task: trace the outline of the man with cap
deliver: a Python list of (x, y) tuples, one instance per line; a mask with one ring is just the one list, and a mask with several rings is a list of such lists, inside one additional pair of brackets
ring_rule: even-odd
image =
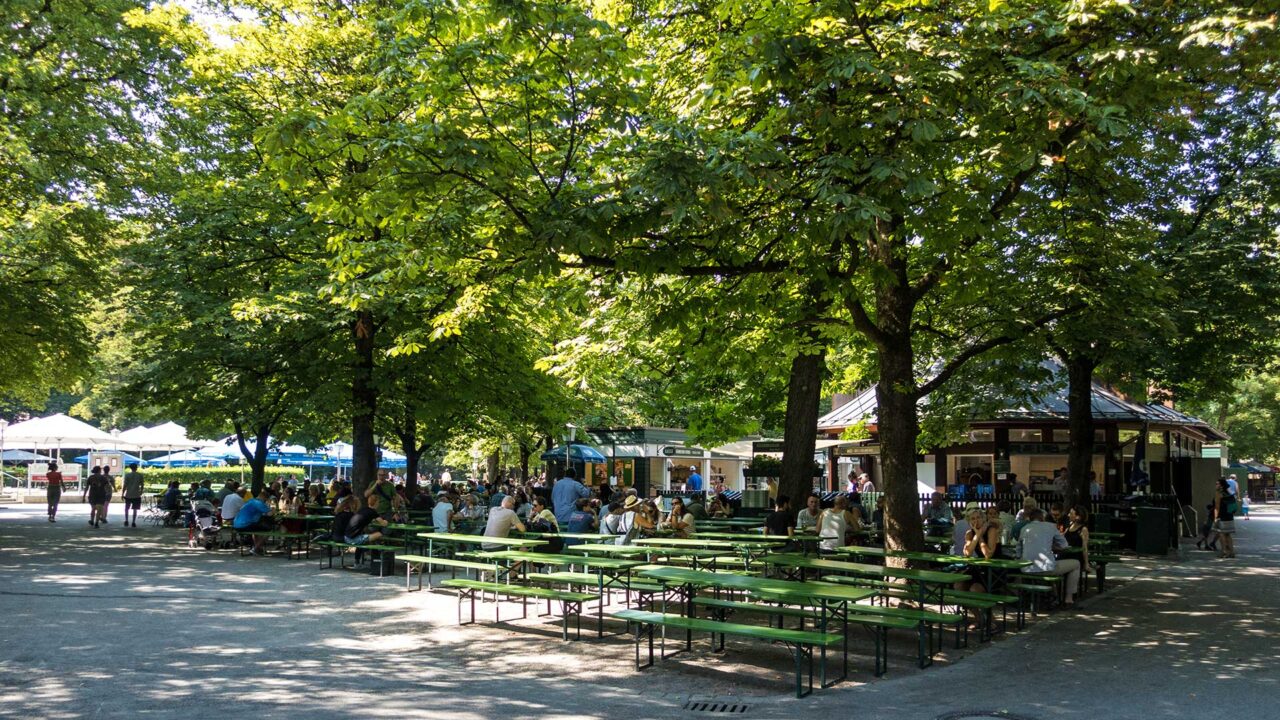
[(1226, 482), (1231, 495), (1232, 495), (1239, 499), (1240, 495), (1238, 485), (1237, 476), (1233, 474), (1227, 476)]
[(696, 466), (690, 466), (690, 474), (686, 482), (686, 490), (689, 492), (702, 492), (703, 488), (703, 479)]

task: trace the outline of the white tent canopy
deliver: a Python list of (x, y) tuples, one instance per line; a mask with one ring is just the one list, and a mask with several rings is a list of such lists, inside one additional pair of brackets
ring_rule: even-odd
[(171, 452), (181, 449), (188, 449), (213, 445), (216, 441), (198, 440), (189, 438), (184, 427), (173, 422), (168, 422), (151, 428), (139, 426), (120, 434), (121, 440), (139, 450), (148, 451), (157, 451), (166, 450)]
[(47, 448), (104, 449), (131, 448), (131, 444), (117, 439), (110, 434), (64, 414), (59, 413), (47, 417), (34, 419), (11, 425), (5, 430), (4, 439), (6, 448)]

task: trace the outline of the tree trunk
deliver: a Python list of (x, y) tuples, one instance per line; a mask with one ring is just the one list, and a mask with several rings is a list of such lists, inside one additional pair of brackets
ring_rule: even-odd
[(405, 483), (408, 496), (413, 497), (417, 490), (418, 484), (418, 469), (422, 450), (417, 440), (417, 426), (415, 408), (409, 405), (405, 410), (403, 421), (398, 434), (403, 454), (406, 456), (406, 470)]
[(1091, 409), (1091, 389), (1094, 370), (1097, 362), (1085, 353), (1069, 353), (1064, 359), (1068, 376), (1069, 431), (1068, 472), (1067, 492), (1064, 498), (1064, 506), (1069, 509), (1081, 501), (1089, 498), (1089, 473), (1092, 468), (1094, 437), (1094, 426)]
[(791, 367), (785, 416), (782, 466), (778, 494), (790, 498), (794, 508), (800, 506), (812, 491), (814, 458), (817, 431), (816, 424), (823, 373), (825, 369), (825, 355), (800, 353), (794, 358)]
[(500, 482), (499, 474), (500, 466), (500, 452), (496, 450), (487, 456), (486, 461), (486, 469), (490, 483), (493, 484)]
[(919, 430), (911, 347), (909, 342), (888, 344), (878, 352), (880, 370), (877, 388), (877, 422), (880, 445), (880, 457), (883, 489), (886, 505), (884, 516), (886, 547), (896, 550), (920, 551), (925, 548), (916, 473), (917, 439)]
[(527, 483), (530, 478), (529, 470), (531, 451), (531, 447), (522, 441), (519, 445), (519, 453), (520, 477), (521, 481)]
[(352, 334), (355, 347), (355, 360), (352, 389), (353, 409), (353, 463), (351, 473), (353, 492), (361, 498), (365, 490), (376, 479), (377, 463), (374, 423), (377, 405), (377, 390), (374, 384), (374, 356), (376, 327), (371, 313), (361, 310), (352, 324)]
[(241, 424), (237, 422), (233, 424), (236, 431), (238, 444), (242, 454), (251, 467), (251, 492), (255, 497), (265, 486), (265, 469), (269, 447), (269, 435), (273, 426), (269, 425), (261, 426), (255, 429), (256, 434), (254, 447), (252, 451), (247, 447), (245, 430)]
[(914, 372), (914, 349), (912, 343), (912, 320), (916, 301), (909, 283), (906, 265), (896, 256), (886, 256), (886, 264), (899, 280), (896, 284), (886, 284), (877, 290), (876, 304), (880, 333), (877, 339), (878, 376), (877, 391), (877, 423), (880, 445), (880, 457), (885, 501), (884, 526), (886, 548), (898, 550), (923, 551), (924, 544), (916, 468), (919, 421), (917, 405), (919, 390)]

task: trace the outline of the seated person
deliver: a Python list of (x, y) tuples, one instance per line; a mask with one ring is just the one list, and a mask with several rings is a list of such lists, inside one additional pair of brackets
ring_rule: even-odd
[(1078, 589), (1081, 563), (1073, 558), (1061, 559), (1056, 558), (1056, 551), (1068, 547), (1068, 543), (1062, 533), (1051, 523), (1044, 521), (1044, 512), (1036, 508), (1029, 513), (1030, 521), (1023, 527), (1019, 536), (1019, 558), (1033, 563), (1024, 573), (1032, 575), (1037, 574), (1065, 576), (1064, 594), (1066, 607), (1074, 607), (1074, 597)]
[(420, 512), (426, 512), (434, 509), (435, 501), (428, 487), (421, 484), (417, 486), (417, 491), (410, 500), (409, 505), (410, 510)]
[(954, 524), (953, 511), (942, 493), (934, 492), (931, 496), (930, 503), (927, 507), (924, 516), (927, 533), (936, 535), (950, 533)]
[(168, 488), (162, 496), (160, 502), (160, 508), (168, 512), (163, 522), (166, 526), (174, 524), (181, 517), (183, 510), (183, 498), (178, 481), (170, 481)]
[(817, 521), (816, 531), (820, 537), (825, 538), (819, 541), (819, 549), (824, 552), (832, 552), (847, 544), (848, 537), (860, 527), (859, 521), (849, 512), (847, 495), (837, 495), (833, 503), (833, 507), (821, 512)]
[(223, 500), (220, 514), (223, 525), (230, 526), (234, 523), (235, 518), (245, 503), (247, 494), (247, 490), (229, 493)]
[(192, 497), (192, 502), (206, 501), (213, 504), (217, 499), (215, 494), (211, 487), (211, 480), (205, 479), (194, 491)]
[(715, 519), (724, 519), (732, 516), (732, 508), (719, 497), (721, 496), (717, 495), (711, 498), (707, 507), (707, 513), (710, 518)]
[[(575, 509), (570, 515), (565, 531), (569, 533), (594, 533), (598, 527), (598, 519), (593, 505), (599, 501), (586, 498), (578, 498), (575, 502)], [(565, 538), (564, 545), (581, 544), (581, 540), (570, 538)]]
[[(343, 532), (343, 542), (358, 546), (377, 542), (384, 536), (378, 529), (369, 533), (369, 528), (388, 524), (386, 520), (380, 517), (375, 507), (368, 505), (353, 510), (349, 520)], [(345, 501), (347, 509), (351, 509), (358, 501), (353, 494)], [(336, 524), (337, 513), (335, 513), (335, 522)]]
[[(540, 496), (535, 496), (528, 514), (529, 532), (550, 533), (559, 533), (559, 526), (554, 514), (548, 507), (546, 499)], [(512, 501), (513, 507), (517, 500), (513, 497)], [(586, 500), (584, 497), (578, 500)]]
[[(999, 524), (997, 508), (993, 507), (985, 511), (975, 507), (968, 511), (966, 519), (968, 524), (962, 549), (963, 556), (991, 559), (999, 556), (1001, 542), (1001, 529)], [(967, 569), (972, 581), (966, 583), (957, 583), (956, 589), (977, 592), (986, 592), (987, 588), (983, 584), (985, 580), (985, 569), (978, 567), (971, 567)]]
[[(520, 532), (525, 532), (526, 527), (519, 519), (514, 510), (515, 501), (513, 497), (505, 496), (499, 505), (490, 512), (484, 533), (485, 537), (507, 538), (513, 528)], [(504, 547), (499, 544), (487, 543), (482, 543), (481, 547), (485, 550), (500, 550)]]
[(818, 495), (814, 494), (810, 494), (806, 501), (806, 507), (801, 509), (797, 514), (796, 521), (796, 532), (816, 532), (818, 524), (818, 519), (822, 512)]
[(688, 512), (681, 497), (672, 498), (670, 513), (660, 526), (671, 529), (675, 538), (689, 538), (696, 530), (695, 520), (692, 513)]
[[(238, 531), (263, 533), (269, 532), (274, 528), (270, 516), (271, 511), (269, 506), (267, 492), (264, 488), (257, 496), (243, 504), (233, 521), (233, 527)], [(264, 535), (253, 535), (253, 547), (250, 554), (259, 555), (263, 554), (262, 549), (266, 539)]]
[(766, 534), (780, 536), (793, 536), (795, 529), (795, 518), (790, 512), (790, 499), (785, 495), (779, 495), (775, 501), (775, 510), (766, 516), (765, 521)]

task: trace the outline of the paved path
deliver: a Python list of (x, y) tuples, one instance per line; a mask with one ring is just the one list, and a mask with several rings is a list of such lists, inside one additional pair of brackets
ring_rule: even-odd
[[(80, 718), (303, 717), (504, 718), (710, 718), (722, 715), (681, 710), (688, 699), (743, 700), (750, 708), (740, 717), (933, 719), (954, 710), (1003, 710), (1029, 718), (1199, 718), (1228, 714), (1235, 720), (1270, 717), (1280, 678), (1276, 665), (1276, 583), (1280, 573), (1280, 512), (1261, 511), (1241, 524), (1240, 560), (1219, 561), (1199, 552), (1185, 563), (1159, 563), (1127, 585), (1087, 602), (1083, 611), (1059, 615), (951, 663), (922, 672), (894, 671), (883, 681), (844, 684), (799, 701), (785, 695), (785, 655), (746, 646), (721, 658), (707, 655), (664, 663), (652, 671), (634, 673), (628, 641), (561, 643), (551, 625), (457, 627), (453, 603), (446, 595), (408, 594), (393, 580), (376, 581), (360, 573), (317, 572), (313, 563), (185, 550), (173, 530), (87, 527), (83, 506), (71, 505), (57, 524), (44, 523), (39, 506), (0, 507), (0, 717)], [(750, 682), (756, 670), (775, 672), (765, 684)]]

